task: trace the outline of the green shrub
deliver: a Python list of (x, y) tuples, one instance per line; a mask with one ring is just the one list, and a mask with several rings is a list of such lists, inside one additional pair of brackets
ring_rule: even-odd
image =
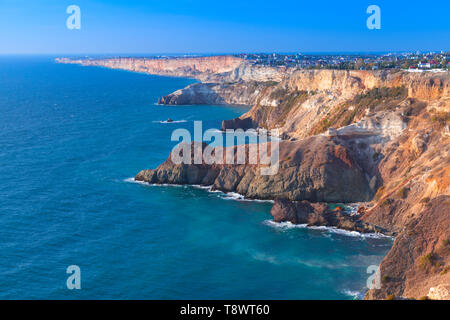
[(435, 264), (436, 258), (435, 254), (433, 253), (430, 253), (426, 254), (421, 257), (420, 258), (420, 266), (425, 270), (428, 266), (432, 266)]

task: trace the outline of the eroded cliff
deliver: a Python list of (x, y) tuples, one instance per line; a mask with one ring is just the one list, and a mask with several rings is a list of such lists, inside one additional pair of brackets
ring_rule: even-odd
[[(287, 141), (281, 143), (280, 172), (277, 177), (261, 179), (251, 170), (234, 166), (220, 169), (224, 183), (211, 182), (216, 188), (226, 191), (237, 191), (249, 197), (276, 199), (281, 198), (296, 201), (289, 207), (298, 208), (300, 201), (325, 202), (334, 199), (339, 202), (352, 201), (367, 201), (360, 209), (360, 215), (356, 221), (326, 212), (311, 212), (302, 215), (277, 211), (273, 217), (295, 223), (326, 224), (354, 230), (366, 230), (360, 226), (367, 222), (375, 230), (386, 230), (396, 236), (392, 249), (381, 264), (381, 288), (368, 291), (366, 299), (419, 298), (449, 299), (450, 267), (450, 140), (449, 123), (450, 119), (449, 74), (393, 72), (342, 71), (322, 70), (306, 71), (294, 71), (286, 78), (278, 82), (255, 83), (252, 91), (249, 82), (239, 82), (240, 89), (248, 103), (253, 105), (252, 109), (238, 119), (223, 122), (223, 129), (257, 127), (278, 128)], [(350, 175), (342, 169), (343, 163), (333, 158), (323, 158), (325, 154), (330, 154), (330, 146), (339, 147), (357, 170)], [(228, 92), (215, 90), (219, 96), (233, 96), (234, 84), (228, 84)], [(305, 172), (327, 172), (328, 160), (333, 164), (330, 175), (303, 174)], [(311, 156), (303, 156), (309, 152), (322, 161), (310, 162)], [(223, 103), (234, 103), (228, 97)], [(288, 156), (287, 150), (297, 150)], [(315, 190), (311, 194), (304, 190)]]
[[(384, 230), (397, 236), (392, 248), (381, 264), (381, 288), (368, 291), (367, 299), (384, 299), (388, 297), (450, 299), (450, 116), (449, 73), (410, 73), (402, 71), (367, 71), (301, 70), (255, 67), (233, 58), (221, 59), (217, 63), (225, 63), (224, 67), (212, 66), (202, 68), (177, 62), (170, 66), (146, 67), (146, 63), (120, 62), (120, 68), (157, 74), (192, 76), (203, 81), (159, 99), (162, 104), (244, 104), (252, 106), (251, 110), (238, 119), (224, 121), (223, 128), (255, 127), (278, 128), (285, 140), (280, 143), (279, 173), (270, 177), (259, 174), (260, 166), (251, 164), (231, 165), (176, 165), (169, 159), (154, 170), (142, 170), (135, 179), (153, 183), (201, 184), (225, 191), (238, 192), (250, 198), (279, 199), (289, 211), (274, 210), (274, 217), (280, 221), (322, 223), (363, 230)], [(324, 211), (321, 215), (313, 210), (324, 207), (317, 202), (356, 202), (365, 201), (356, 220)], [(81, 63), (87, 65), (101, 65), (116, 68), (118, 61)], [(315, 204), (309, 205), (299, 201), (309, 201)]]
[(85, 66), (99, 66), (114, 69), (120, 69), (157, 75), (184, 77), (190, 77), (204, 80), (213, 75), (232, 72), (244, 61), (239, 58), (231, 56), (206, 56), (204, 57), (197, 57), (161, 58), (157, 59), (147, 58), (126, 58), (90, 59), (77, 59), (59, 58), (55, 61), (59, 63), (79, 64)]

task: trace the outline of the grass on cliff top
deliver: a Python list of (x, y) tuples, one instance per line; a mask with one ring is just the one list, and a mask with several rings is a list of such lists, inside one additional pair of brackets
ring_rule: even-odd
[(324, 132), (331, 127), (337, 128), (349, 125), (361, 119), (365, 113), (367, 109), (373, 112), (390, 109), (396, 107), (398, 103), (407, 97), (407, 89), (403, 86), (399, 87), (387, 88), (389, 87), (374, 88), (362, 94), (359, 94), (352, 99), (340, 105), (336, 109), (329, 113), (313, 128), (312, 133), (314, 135)]

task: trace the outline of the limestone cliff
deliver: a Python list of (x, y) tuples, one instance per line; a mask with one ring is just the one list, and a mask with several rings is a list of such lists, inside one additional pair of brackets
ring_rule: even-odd
[(285, 80), (277, 84), (261, 90), (251, 110), (240, 118), (249, 117), (262, 127), (271, 128), (279, 128), (282, 134), (287, 138), (303, 138), (313, 134), (322, 133), (330, 127), (341, 127), (357, 121), (372, 112), (378, 111), (382, 108), (393, 108), (407, 97), (419, 100), (430, 101), (450, 102), (448, 73), (444, 75), (426, 74), (414, 74), (401, 71), (397, 72), (379, 71), (375, 72), (363, 71), (307, 70), (298, 70)]
[[(450, 117), (449, 74), (415, 73), (384, 71), (371, 72), (363, 71), (302, 70), (293, 72), (287, 77), (278, 82), (255, 83), (253, 93), (250, 87), (251, 82), (239, 82), (240, 90), (234, 91), (236, 84), (228, 84), (228, 93), (215, 88), (216, 95), (231, 97), (234, 93), (242, 92), (253, 108), (239, 119), (224, 121), (223, 128), (254, 127), (279, 128), (286, 140), (281, 143), (280, 171), (277, 176), (262, 179), (251, 168), (235, 166), (221, 168), (208, 176), (215, 187), (225, 191), (237, 191), (249, 197), (274, 199), (278, 197), (298, 201), (368, 201), (361, 207), (359, 219), (355, 221), (327, 213), (310, 212), (306, 215), (275, 211), (278, 218), (293, 222), (323, 223), (357, 230), (365, 223), (396, 235), (393, 247), (380, 266), (382, 280), (381, 289), (371, 290), (365, 296), (369, 299), (384, 299), (389, 297), (414, 298), (428, 297), (449, 299), (450, 275)], [(167, 163), (154, 171), (143, 171), (136, 178), (154, 182), (173, 182), (164, 175), (172, 171)], [(338, 146), (353, 165), (350, 171), (342, 170), (345, 166), (335, 158), (325, 158)], [(307, 151), (322, 161), (311, 161), (311, 155), (307, 156)], [(232, 98), (226, 98), (222, 103), (232, 103)], [(326, 169), (329, 160), (334, 165)]]
[(203, 80), (212, 75), (224, 73), (228, 73), (236, 69), (244, 60), (231, 56), (206, 56), (204, 57), (194, 57), (162, 58), (156, 59), (148, 58), (125, 58), (89, 59), (78, 59), (58, 58), (55, 62), (62, 63), (79, 64), (85, 66), (99, 66), (114, 69), (120, 69), (157, 75), (184, 77), (190, 77)]
[[(202, 81), (160, 99), (161, 104), (244, 104), (252, 106), (251, 110), (238, 119), (224, 119), (223, 128), (255, 127), (278, 128), (285, 140), (280, 143), (279, 173), (270, 177), (259, 174), (260, 166), (247, 163), (239, 165), (176, 165), (169, 159), (154, 170), (142, 170), (135, 179), (152, 183), (196, 184), (211, 185), (218, 190), (238, 192), (250, 198), (281, 199), (283, 205), (274, 209), (275, 220), (296, 222), (323, 223), (344, 227), (383, 230), (396, 235), (393, 247), (381, 264), (381, 289), (370, 290), (365, 297), (369, 299), (384, 299), (388, 297), (419, 298), (424, 296), (449, 300), (450, 276), (450, 114), (449, 73), (410, 73), (402, 71), (299, 70), (254, 66), (234, 57), (201, 58), (203, 59), (146, 62), (134, 59), (99, 61), (72, 61), (86, 65), (96, 65), (157, 74), (194, 77)], [(313, 210), (324, 208), (316, 202), (355, 202), (366, 201), (360, 208), (357, 221), (325, 212), (319, 214)], [(288, 201), (306, 201), (315, 204), (292, 204)]]

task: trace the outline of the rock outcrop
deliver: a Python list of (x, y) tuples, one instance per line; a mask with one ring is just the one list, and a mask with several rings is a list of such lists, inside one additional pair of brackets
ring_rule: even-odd
[[(343, 229), (364, 231), (372, 228), (396, 235), (393, 247), (380, 265), (382, 280), (381, 288), (367, 291), (366, 299), (384, 299), (393, 295), (400, 298), (447, 297), (444, 289), (450, 282), (450, 168), (450, 136), (448, 132), (450, 117), (449, 74), (410, 74), (403, 72), (330, 71), (330, 70), (295, 72), (278, 83), (271, 83), (259, 88), (251, 95), (252, 109), (238, 119), (224, 122), (223, 128), (247, 128), (251, 122), (252, 127), (278, 128), (286, 140), (280, 144), (280, 172), (272, 177), (258, 177), (254, 169), (244, 166), (219, 167), (211, 181), (215, 188), (225, 191), (236, 191), (248, 197), (268, 199), (281, 198), (296, 202), (276, 203), (272, 212), (276, 221), (335, 226)], [(356, 222), (345, 216), (329, 214), (319, 202), (367, 201), (371, 201)], [(342, 171), (342, 162), (323, 156), (331, 153), (349, 164), (350, 171)], [(327, 172), (324, 166), (329, 161), (336, 164), (328, 168), (336, 173)], [(365, 192), (350, 195), (348, 191), (359, 192), (362, 186)], [(169, 181), (157, 179), (153, 182)]]
[(174, 105), (210, 104), (211, 105), (244, 105), (248, 106), (255, 103), (259, 90), (261, 90), (265, 87), (265, 83), (249, 82), (238, 82), (234, 83), (197, 83), (190, 85), (185, 88), (176, 91), (166, 96), (161, 97), (158, 102), (159, 104)]
[[(300, 141), (281, 141), (279, 145), (279, 169), (277, 173), (272, 175), (262, 175), (260, 169), (265, 166), (257, 164), (250, 164), (246, 156), (246, 164), (225, 164), (221, 165), (197, 164), (174, 164), (171, 156), (155, 170), (145, 170), (139, 173), (135, 180), (161, 184), (189, 184), (212, 185), (214, 189), (226, 192), (236, 192), (249, 198), (258, 199), (274, 199), (278, 197), (293, 200), (307, 200), (313, 202), (354, 202), (370, 200), (373, 195), (373, 191), (369, 186), (369, 182), (361, 168), (344, 146), (337, 141), (331, 140), (326, 137), (317, 136)], [(248, 144), (245, 151), (247, 155), (249, 151)], [(192, 146), (192, 155), (194, 155), (194, 147)], [(259, 146), (264, 149), (267, 147)]]
[[(275, 221), (287, 221), (312, 225), (326, 225), (363, 232), (382, 230), (396, 235), (393, 247), (380, 265), (382, 281), (380, 289), (368, 290), (365, 299), (384, 299), (388, 297), (447, 299), (450, 275), (450, 114), (449, 73), (410, 73), (402, 71), (322, 70), (301, 70), (255, 66), (233, 57), (175, 59), (171, 61), (147, 61), (133, 58), (123, 59), (64, 61), (59, 62), (103, 66), (156, 74), (193, 77), (202, 81), (160, 99), (161, 104), (235, 104), (252, 105), (251, 110), (239, 118), (223, 121), (222, 129), (253, 128), (278, 128), (284, 140), (280, 142), (279, 169), (275, 175), (260, 175), (261, 164), (174, 164), (170, 157), (156, 169), (140, 171), (135, 180), (157, 183), (212, 185), (214, 189), (237, 192), (249, 198), (277, 199), (272, 211)], [(321, 202), (355, 202), (368, 201), (358, 218), (350, 218), (342, 213), (332, 213)]]
[(374, 225), (362, 221), (356, 216), (352, 216), (338, 209), (334, 210), (330, 210), (326, 204), (322, 203), (312, 203), (308, 201), (293, 202), (285, 199), (276, 199), (271, 211), (273, 217), (275, 222), (290, 222), (294, 224), (305, 224), (309, 226), (329, 226), (350, 231), (356, 231), (362, 233), (387, 233), (387, 231)]

